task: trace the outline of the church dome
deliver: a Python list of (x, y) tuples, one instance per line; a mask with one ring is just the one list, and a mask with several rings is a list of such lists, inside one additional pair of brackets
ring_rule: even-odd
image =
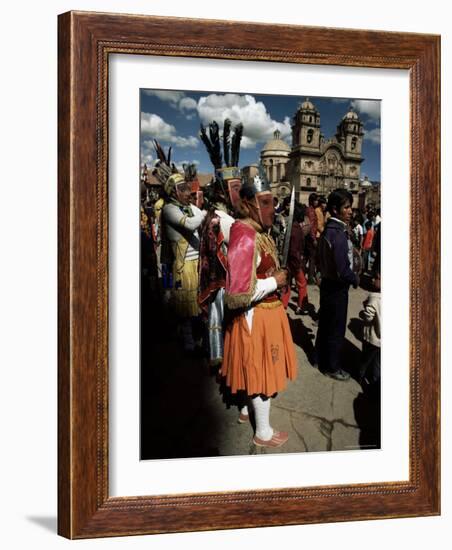
[(369, 181), (368, 176), (366, 176), (365, 175), (364, 180), (361, 180), (360, 185), (362, 188), (368, 188), (372, 187), (372, 183)]
[(291, 149), (287, 142), (281, 139), (279, 129), (274, 132), (273, 138), (266, 143), (262, 149), (261, 153), (280, 152), (285, 152), (290, 153)]
[(302, 103), (301, 108), (301, 109), (306, 110), (315, 110), (315, 106), (314, 105), (309, 99), (310, 98), (306, 98), (306, 100)]
[(351, 108), (346, 114), (345, 116), (344, 114), (343, 120), (349, 119), (350, 120), (358, 120), (359, 118), (357, 113)]

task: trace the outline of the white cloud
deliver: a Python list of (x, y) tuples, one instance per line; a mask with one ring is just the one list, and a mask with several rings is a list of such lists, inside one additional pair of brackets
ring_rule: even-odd
[(198, 114), (204, 126), (214, 120), (222, 127), (224, 119), (229, 118), (234, 126), (240, 122), (244, 125), (244, 132), (241, 146), (244, 148), (253, 148), (259, 142), (265, 142), (272, 138), (275, 130), (280, 130), (282, 139), (288, 139), (291, 135), (290, 118), (286, 117), (283, 123), (278, 122), (272, 119), (263, 102), (257, 102), (253, 96), (249, 95), (228, 94), (212, 94), (200, 98), (198, 102)]
[[(150, 96), (154, 96), (170, 104), (170, 106), (184, 113), (191, 111), (196, 111), (197, 107), (197, 102), (192, 98), (185, 95), (185, 92), (179, 91), (153, 90), (143, 90), (143, 94)], [(192, 113), (186, 116), (188, 120), (194, 118), (194, 114)]]
[(193, 148), (197, 148), (199, 144), (199, 139), (194, 136), (184, 137), (178, 136), (174, 136), (171, 141), (173, 143), (178, 147), (183, 148), (189, 147)]
[(159, 141), (170, 141), (174, 136), (176, 132), (176, 128), (172, 125), (165, 122), (159, 115), (152, 113), (147, 113), (143, 112), (141, 115), (141, 130), (143, 134), (151, 136)]
[(185, 93), (180, 91), (160, 90), (143, 90), (143, 94), (150, 96), (155, 96), (164, 101), (170, 103), (173, 107), (178, 107), (179, 102), (185, 97)]
[(381, 105), (380, 101), (362, 100), (353, 100), (351, 103), (352, 107), (359, 113), (368, 115), (372, 119), (379, 120), (380, 116), (380, 105)]
[(195, 159), (196, 160), (183, 160), (175, 162), (176, 167), (179, 172), (183, 172), (183, 165), (186, 164), (195, 164), (196, 168), (197, 167), (200, 165), (200, 161)]
[(194, 148), (198, 147), (199, 143), (198, 139), (194, 136), (185, 137), (176, 135), (176, 128), (172, 125), (165, 122), (160, 116), (153, 113), (143, 113), (141, 115), (141, 130), (144, 135), (153, 138), (160, 142), (164, 142), (173, 144), (180, 148), (185, 148), (189, 147)]
[(381, 133), (380, 128), (374, 128), (371, 130), (365, 130), (365, 132), (364, 139), (365, 139), (373, 143), (379, 144), (381, 141)]
[[(140, 160), (142, 165), (147, 164), (148, 169), (154, 167), (154, 160), (156, 160), (154, 147), (152, 139), (149, 139), (142, 142), (141, 147), (141, 156)], [(176, 161), (173, 156), (175, 152), (173, 149), (172, 154), (172, 161), (174, 161), (176, 166), (179, 171), (183, 171), (183, 164), (195, 164), (197, 167), (200, 163), (198, 159)], [(168, 148), (164, 146), (165, 153), (168, 153)], [(177, 144), (180, 148), (180, 144), (173, 142), (176, 146)], [(191, 138), (195, 140), (197, 138)]]
[(147, 164), (148, 168), (153, 165), (154, 155), (154, 150), (153, 145), (151, 140), (147, 140), (142, 143), (141, 148), (141, 165), (146, 164)]
[(181, 111), (190, 110), (195, 110), (197, 107), (197, 103), (193, 98), (187, 97), (183, 97), (179, 102), (179, 108)]

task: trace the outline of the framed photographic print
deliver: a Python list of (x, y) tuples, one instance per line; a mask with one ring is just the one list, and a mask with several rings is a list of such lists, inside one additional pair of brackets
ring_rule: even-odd
[[(428, 222), (439, 210), (439, 36), (94, 13), (70, 12), (59, 17), (59, 534), (75, 538), (263, 526), (439, 514), (439, 228)], [(321, 252), (334, 226), (349, 229), (346, 299), (335, 281), (329, 288)], [(346, 323), (338, 345), (329, 335), (344, 298)], [(299, 230), (304, 251), (295, 258), (288, 253), (295, 232)], [(243, 364), (268, 364), (268, 375), (252, 375)], [(380, 301), (377, 285), (381, 285), (381, 323), (375, 332), (375, 300)], [(332, 368), (324, 350), (341, 359), (341, 368)], [(218, 297), (227, 307), (220, 318), (212, 305)], [(234, 263), (248, 275), (234, 284)], [(322, 203), (330, 210), (330, 221), (319, 217)], [(347, 198), (335, 207), (336, 188)], [(240, 239), (252, 235), (249, 252)]]

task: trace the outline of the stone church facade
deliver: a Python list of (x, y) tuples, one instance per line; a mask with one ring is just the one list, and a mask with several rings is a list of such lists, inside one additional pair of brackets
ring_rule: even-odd
[(321, 132), (320, 114), (312, 102), (307, 99), (299, 107), (292, 120), (292, 147), (282, 140), (278, 131), (274, 132), (274, 139), (265, 144), (260, 155), (274, 194), (282, 198), (290, 193), (290, 189), (294, 184), (298, 200), (307, 204), (309, 194), (313, 192), (326, 196), (335, 188), (347, 188), (354, 196), (354, 202), (358, 200), (360, 189), (360, 166), (363, 161), (362, 152), (362, 145), (364, 133), (362, 124), (357, 113), (350, 109), (339, 123), (335, 136), (326, 140)]

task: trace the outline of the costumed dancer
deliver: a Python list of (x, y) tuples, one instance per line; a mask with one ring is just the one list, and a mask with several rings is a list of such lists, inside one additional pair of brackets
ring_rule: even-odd
[(140, 208), (140, 239), (141, 261), (141, 286), (144, 292), (144, 299), (146, 304), (152, 292), (156, 291), (158, 287), (158, 269), (156, 249), (155, 235), (153, 231), (152, 222), (148, 213), (147, 214), (143, 205)]
[(287, 441), (288, 433), (272, 429), (270, 422), (270, 410), (271, 398), (286, 387), (287, 379), (295, 380), (297, 368), (294, 346), (286, 313), (276, 290), (287, 286), (287, 272), (280, 269), (275, 243), (268, 233), (274, 219), (274, 204), (270, 187), (262, 171), (261, 175), (243, 184), (240, 193), (242, 199), (238, 213), (240, 218), (231, 227), (228, 255), (228, 267), (225, 292), (225, 303), (233, 315), (225, 330), (224, 357), (221, 373), (233, 394), (241, 390), (248, 396), (254, 409), (256, 424), (256, 430), (253, 440), (255, 445), (265, 447), (279, 447)]
[(209, 124), (209, 137), (205, 129), (201, 124), (200, 137), (206, 147), (215, 170), (215, 177), (209, 185), (207, 191), (210, 207), (202, 226), (200, 250), (199, 288), (198, 301), (207, 321), (209, 350), (209, 362), (211, 367), (219, 367), (223, 359), (224, 290), (226, 282), (227, 250), (229, 241), (230, 227), (235, 221), (231, 214), (234, 206), (239, 199), (239, 192), (241, 185), (240, 171), (238, 167), (240, 142), (243, 130), (241, 123), (235, 127), (231, 142), (231, 121), (227, 118), (224, 122), (223, 135), (223, 147), (225, 167), (223, 165), (218, 124), (214, 121)]
[(196, 165), (191, 163), (184, 163), (182, 166), (184, 171), (185, 181), (191, 185), (190, 203), (193, 204), (202, 210), (203, 209), (204, 201), (203, 191), (202, 190), (197, 176), (197, 172)]
[(200, 313), (197, 301), (199, 250), (199, 240), (198, 229), (207, 213), (190, 204), (191, 186), (171, 163), (171, 147), (167, 157), (158, 142), (154, 140), (155, 149), (159, 159), (153, 173), (163, 185), (165, 196), (165, 205), (162, 212), (162, 220), (163, 226), (162, 235), (163, 239), (161, 257), (162, 266), (167, 265), (168, 269), (163, 269), (164, 275), (169, 275), (166, 279), (166, 286), (171, 288), (171, 303), (181, 323), (184, 350), (188, 352), (195, 352), (195, 342), (193, 334), (193, 322)]

